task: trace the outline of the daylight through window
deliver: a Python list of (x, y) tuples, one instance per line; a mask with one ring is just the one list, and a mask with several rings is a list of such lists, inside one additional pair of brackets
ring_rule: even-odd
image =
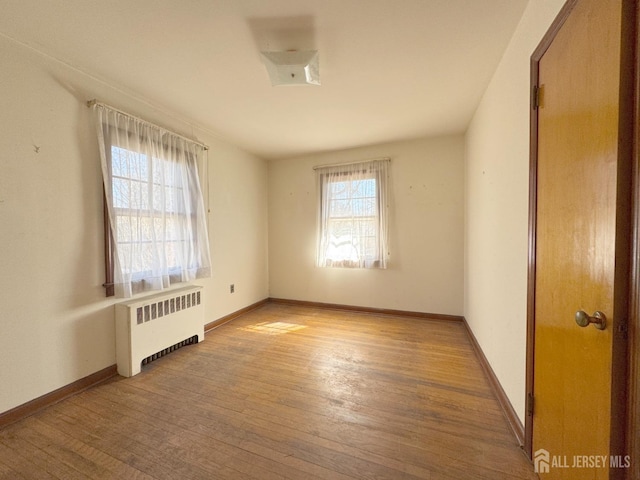
[(210, 275), (210, 261), (206, 217), (198, 173), (198, 161), (203, 151), (202, 146), (133, 117), (97, 104), (95, 107), (105, 189), (105, 198), (111, 247), (107, 249), (107, 265), (113, 269), (113, 284), (117, 295), (127, 297), (139, 291), (164, 289), (174, 283), (188, 281)]
[(319, 210), (317, 260), (317, 266), (369, 268), (386, 268), (387, 246), (387, 193), (388, 159), (375, 161), (316, 168), (319, 196)]

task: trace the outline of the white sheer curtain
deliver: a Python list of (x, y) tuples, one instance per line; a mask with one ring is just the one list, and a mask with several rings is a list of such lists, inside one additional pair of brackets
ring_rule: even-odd
[(205, 150), (202, 146), (135, 117), (130, 116), (101, 104), (93, 104), (95, 115), (109, 221), (113, 242), (114, 284), (116, 295), (127, 297), (141, 291), (165, 289), (172, 284), (210, 276), (210, 258), (206, 214), (198, 172), (198, 163)]
[(387, 242), (388, 236), (388, 179), (389, 159), (323, 167), (316, 167), (317, 184), (320, 197), (318, 211), (317, 256), (316, 265), (323, 267), (386, 268), (388, 252)]

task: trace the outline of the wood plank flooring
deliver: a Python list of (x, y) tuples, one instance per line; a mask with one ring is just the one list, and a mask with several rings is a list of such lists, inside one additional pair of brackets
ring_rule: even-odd
[(179, 350), (144, 367), (142, 373), (129, 379), (119, 377), (61, 402), (0, 431), (0, 479), (310, 479), (424, 479), (429, 480), (536, 479), (536, 474), (517, 446), (473, 352), (462, 324), (458, 322), (366, 314), (269, 303), (210, 332), (205, 341)]

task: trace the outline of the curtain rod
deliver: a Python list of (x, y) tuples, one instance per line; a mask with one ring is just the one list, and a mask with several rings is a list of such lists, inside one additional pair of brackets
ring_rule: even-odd
[(92, 108), (90, 107), (97, 106), (107, 108), (114, 111), (143, 123), (154, 128), (162, 130), (167, 132), (180, 138), (193, 143), (200, 146), (205, 150), (209, 150), (208, 146), (202, 143), (187, 137), (171, 131), (165, 128), (141, 118), (119, 109), (107, 104), (100, 102), (94, 99), (87, 101), (87, 107)]
[(367, 160), (363, 160), (350, 162), (330, 164), (320, 165), (312, 167), (315, 170), (325, 168), (333, 167), (346, 166), (377, 161), (385, 161), (390, 162), (392, 158), (388, 157), (381, 157), (379, 158), (375, 158)]

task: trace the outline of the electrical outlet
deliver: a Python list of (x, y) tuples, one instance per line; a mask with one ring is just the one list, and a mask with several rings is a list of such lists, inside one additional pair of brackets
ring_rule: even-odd
[(234, 284), (230, 284), (230, 293), (234, 293), (235, 289), (235, 285)]

